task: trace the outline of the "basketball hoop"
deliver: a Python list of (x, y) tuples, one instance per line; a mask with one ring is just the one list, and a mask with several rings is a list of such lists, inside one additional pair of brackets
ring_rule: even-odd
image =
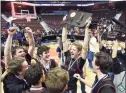
[[(32, 3), (27, 3), (27, 2), (11, 2), (11, 8), (12, 8), (12, 15), (14, 18), (24, 18), (27, 19), (26, 14), (29, 17), (30, 14), (31, 19), (36, 19), (36, 8), (35, 8), (35, 4), (32, 4)], [(18, 11), (15, 11), (16, 8), (17, 8), (17, 6), (22, 6), (22, 8), (18, 8)], [(18, 1), (18, 0), (15, 0), (15, 1)], [(31, 21), (28, 19), (28, 21)], [(19, 1), (21, 1), (21, 0), (19, 0)], [(32, 11), (31, 13), (30, 11)], [(21, 11), (19, 12), (19, 11)], [(14, 1), (14, 0), (13, 0)], [(26, 1), (26, 0), (25, 1)], [(28, 1), (28, 0), (27, 0)]]

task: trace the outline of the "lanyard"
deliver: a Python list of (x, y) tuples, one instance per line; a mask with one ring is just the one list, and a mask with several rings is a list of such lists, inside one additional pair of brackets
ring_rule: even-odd
[(51, 64), (50, 60), (48, 65), (50, 66), (49, 67), (48, 69), (41, 61), (40, 59), (40, 62), (43, 66), (47, 73), (50, 69)]
[(108, 76), (108, 74), (106, 75), (99, 80), (98, 81), (98, 82), (93, 86), (91, 91), (93, 91), (93, 90), (101, 80), (107, 78)]
[[(19, 79), (24, 81), (26, 85), (27, 83), (28, 87), (29, 85), (26, 80), (19, 77), (20, 76), (15, 75), (15, 77)], [(24, 87), (25, 89), (25, 84)]]
[(43, 64), (45, 70), (48, 72), (50, 69), (51, 64), (49, 60), (49, 65), (48, 63), (49, 68)]
[[(74, 64), (80, 58), (80, 56), (72, 63), (72, 58), (69, 64), (68, 70), (70, 70), (71, 68)], [(72, 63), (72, 64), (71, 63)]]

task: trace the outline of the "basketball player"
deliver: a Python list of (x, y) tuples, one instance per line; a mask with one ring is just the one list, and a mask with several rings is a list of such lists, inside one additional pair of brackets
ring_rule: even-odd
[(45, 73), (52, 69), (53, 68), (58, 66), (58, 65), (55, 60), (50, 58), (49, 48), (50, 49), (48, 46), (44, 45), (41, 46), (39, 46), (37, 50), (37, 54), (39, 58), (38, 59), (41, 64), (42, 65), (43, 65)]
[[(27, 53), (25, 52), (23, 48), (19, 46), (20, 47), (14, 47), (12, 52), (11, 53), (12, 41), (13, 37), (16, 32), (16, 28), (14, 27), (10, 27), (8, 30), (8, 37), (6, 41), (5, 46), (4, 53), (5, 63), (8, 63), (12, 58), (13, 57), (25, 57)], [(29, 54), (32, 58), (34, 50), (35, 46), (35, 43), (31, 28), (30, 27), (26, 27), (25, 29), (27, 34), (28, 34), (29, 38), (28, 36), (29, 40), (28, 44), (29, 43), (28, 55)], [(26, 59), (27, 61), (27, 58)]]
[(44, 93), (42, 92), (44, 89), (44, 87), (42, 87), (42, 82), (46, 81), (45, 80), (45, 77), (44, 72), (42, 66), (41, 68), (39, 64), (32, 64), (25, 73), (25, 78), (28, 83), (31, 84), (30, 91), (29, 89), (30, 92), (28, 93)]
[(63, 69), (57, 67), (55, 68), (54, 68), (48, 72), (47, 76), (45, 81), (46, 87), (45, 91), (41, 93), (63, 93), (67, 87), (67, 84), (69, 80), (69, 76), (67, 71)]
[(94, 58), (93, 61), (93, 72), (97, 74), (96, 75), (95, 81), (96, 82), (92, 83), (91, 82), (86, 80), (86, 79), (81, 78), (79, 74), (74, 74), (74, 78), (75, 77), (90, 87), (92, 87), (91, 93), (116, 93), (114, 85), (112, 81), (112, 78), (109, 76), (108, 71), (109, 73), (111, 66), (112, 68), (113, 62), (113, 61), (110, 55), (104, 52), (100, 52), (96, 53)]
[[(68, 89), (64, 92), (67, 93), (77, 93), (77, 87), (76, 82), (77, 84), (77, 79), (72, 76), (76, 73), (77, 73), (81, 75), (82, 77), (83, 73), (83, 69), (82, 71), (84, 65), (86, 61), (87, 51), (88, 51), (89, 35), (89, 26), (91, 22), (91, 18), (90, 17), (87, 21), (87, 24), (85, 28), (85, 34), (83, 46), (76, 42), (75, 41), (72, 45), (71, 43), (70, 51), (69, 48), (67, 47), (70, 47), (66, 44), (68, 44), (67, 39), (67, 33), (66, 29), (67, 29), (65, 25), (63, 28), (62, 36), (63, 44), (63, 50), (65, 57), (66, 61), (65, 59), (65, 63), (64, 67), (69, 73), (70, 81), (69, 79), (68, 85)], [(85, 93), (84, 91), (83, 93)]]

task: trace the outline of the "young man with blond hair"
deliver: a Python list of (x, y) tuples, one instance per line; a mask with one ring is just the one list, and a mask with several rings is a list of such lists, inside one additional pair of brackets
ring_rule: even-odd
[[(83, 75), (84, 75), (83, 71), (83, 67), (86, 61), (87, 51), (88, 51), (89, 35), (89, 26), (91, 22), (91, 18), (90, 17), (87, 21), (87, 25), (85, 27), (85, 33), (83, 45), (79, 44), (80, 43), (75, 42), (71, 44), (71, 47), (69, 47), (69, 46), (67, 38), (67, 26), (64, 26), (63, 28), (62, 37), (63, 47), (63, 51), (65, 56), (65, 60), (64, 69), (66, 69), (69, 73), (70, 81), (69, 79), (68, 85), (68, 89), (64, 92), (67, 93), (77, 93), (77, 79), (72, 76), (76, 73), (77, 73), (84, 77)], [(85, 86), (83, 86), (82, 89), (83, 89), (83, 93), (85, 93)]]
[(42, 93), (63, 93), (67, 88), (67, 84), (69, 80), (69, 75), (67, 71), (61, 68), (55, 67), (57, 68), (54, 68), (48, 72), (45, 82), (46, 87), (45, 92)]

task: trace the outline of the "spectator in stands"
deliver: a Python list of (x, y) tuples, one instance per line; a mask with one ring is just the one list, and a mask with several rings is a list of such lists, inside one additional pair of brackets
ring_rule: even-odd
[(63, 49), (61, 37), (57, 37), (57, 40), (58, 46), (56, 50), (57, 53), (58, 51), (58, 57), (61, 58), (61, 53), (62, 47)]
[(24, 78), (25, 71), (28, 69), (28, 64), (26, 60), (24, 59), (26, 58), (19, 57), (15, 57), (17, 58), (13, 58), (10, 62), (9, 61), (7, 65), (8, 65), (9, 72), (5, 77), (4, 82), (3, 80), (4, 86), (4, 93), (22, 93), (29, 88), (29, 86), (25, 79)]
[(37, 42), (36, 40), (37, 43), (36, 43), (39, 47), (41, 44), (42, 36), (43, 36), (41, 31), (39, 30), (37, 30), (37, 40), (36, 38)]
[(18, 40), (19, 46), (22, 46), (22, 40), (23, 36), (22, 36), (21, 32), (18, 32), (16, 35), (16, 39)]
[(67, 88), (67, 84), (69, 79), (69, 75), (67, 71), (63, 69), (56, 67), (58, 68), (54, 68), (48, 72), (45, 82), (46, 86), (45, 92), (42, 93), (63, 93)]
[(56, 48), (56, 52), (58, 52), (58, 57), (61, 58), (61, 48), (59, 46)]
[(44, 36), (47, 36), (49, 34), (46, 32), (44, 32)]
[(60, 59), (60, 66), (62, 67), (64, 64), (65, 59), (64, 61), (63, 48), (63, 44), (61, 38), (62, 37), (57, 37), (58, 47), (56, 49), (57, 54), (58, 52), (58, 56)]
[[(8, 21), (6, 24), (6, 29), (9, 29), (9, 28), (11, 25)], [(7, 33), (9, 32), (6, 30), (6, 34)]]
[(112, 50), (113, 42), (109, 40), (108, 40), (106, 44), (107, 53), (111, 55), (112, 54)]
[(96, 40), (97, 33), (94, 33), (92, 30), (91, 37), (89, 44), (89, 49), (87, 58), (89, 63), (89, 67), (92, 69), (93, 68), (92, 63), (94, 56), (94, 55), (96, 51), (97, 39)]
[(97, 74), (96, 75), (95, 82), (93, 83), (89, 81), (88, 81), (85, 79), (81, 78), (79, 74), (75, 74), (74, 77), (75, 77), (81, 81), (83, 82), (90, 87), (92, 87), (92, 93), (116, 93), (114, 85), (112, 81), (112, 78), (109, 76), (108, 71), (109, 73), (111, 66), (112, 68), (113, 63), (112, 58), (106, 53), (102, 52), (98, 52), (97, 54), (96, 52), (93, 62), (93, 72)]
[[(11, 62), (9, 61), (13, 58), (11, 57), (26, 57), (24, 56), (28, 53), (25, 53), (24, 49), (21, 47), (14, 47), (12, 53), (11, 53), (12, 39), (16, 31), (16, 28), (12, 27), (10, 27), (8, 31), (9, 33), (8, 32), (8, 37), (6, 41), (4, 52), (5, 62), (6, 63)], [(28, 33), (29, 38), (28, 36), (29, 40), (29, 45), (28, 54), (32, 57), (33, 56), (33, 52), (35, 47), (35, 43), (34, 38), (32, 32), (32, 30), (28, 27), (25, 28), (27, 35)], [(27, 61), (27, 58), (26, 59)], [(30, 62), (29, 63), (30, 65)]]
[(108, 40), (104, 40), (106, 41), (102, 40), (102, 44), (99, 45), (101, 46), (100, 51), (101, 51), (105, 52), (111, 55), (112, 55), (113, 42), (114, 41)]
[(74, 27), (75, 36), (76, 35), (80, 35), (80, 31), (79, 27)]
[(43, 93), (44, 87), (42, 87), (42, 82), (46, 81), (45, 80), (45, 77), (43, 68), (41, 68), (39, 64), (34, 64), (32, 65), (31, 65), (25, 73), (25, 78), (27, 82), (31, 85), (30, 90), (29, 92), (32, 93)]
[(7, 35), (5, 31), (1, 31), (1, 44), (4, 45), (7, 37)]
[(73, 28), (72, 27), (70, 31), (69, 31), (71, 36), (69, 37), (72, 39), (76, 38), (74, 37), (75, 33), (75, 32)]
[(55, 60), (50, 58), (49, 50), (50, 48), (48, 46), (44, 45), (40, 46), (39, 46), (37, 50), (37, 54), (39, 58), (38, 60), (39, 60), (44, 67), (44, 71), (47, 72), (53, 68), (57, 66), (58, 66), (58, 65)]
[(57, 30), (57, 34), (59, 35), (62, 34), (62, 28), (61, 28)]
[(36, 47), (37, 45), (37, 37), (38, 37), (36, 32), (34, 32), (33, 35), (36, 42), (35, 43)]
[(84, 35), (84, 29), (80, 29), (80, 35)]

